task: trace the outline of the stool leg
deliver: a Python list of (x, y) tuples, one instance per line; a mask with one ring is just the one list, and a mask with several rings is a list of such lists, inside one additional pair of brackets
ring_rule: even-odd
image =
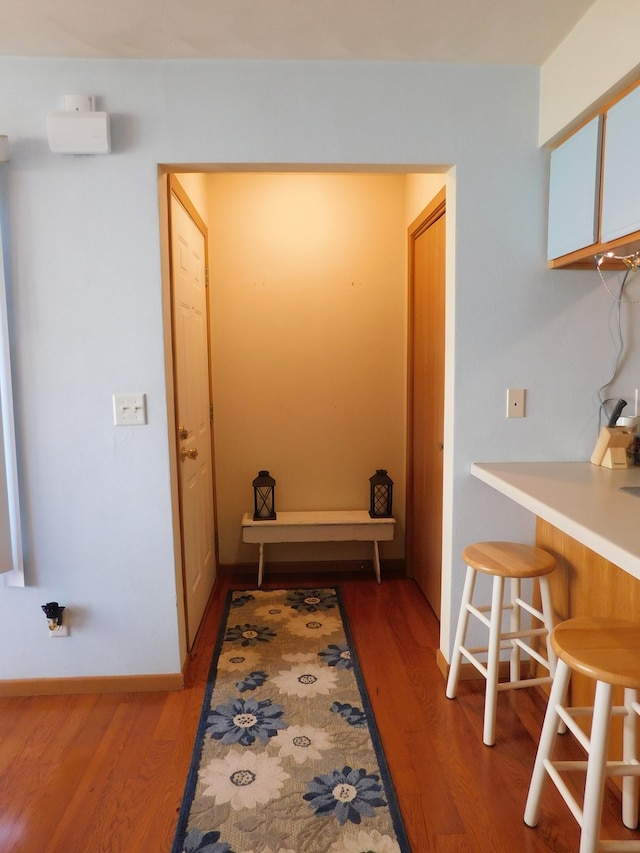
[[(521, 629), (521, 608), (515, 603), (521, 596), (521, 583), (519, 578), (510, 578), (510, 601), (511, 605), (510, 620), (510, 626), (511, 632), (519, 632)], [(519, 644), (513, 640), (511, 641), (510, 664), (510, 681), (518, 681), (521, 677), (521, 652)]]
[[(542, 576), (538, 578), (541, 604), (541, 610), (543, 617), (543, 623), (547, 633), (545, 637), (549, 675), (553, 677), (555, 674), (557, 663), (557, 658), (551, 642), (551, 636), (554, 626), (554, 614), (550, 590), (549, 580), (547, 576)], [(566, 733), (567, 728), (563, 720), (559, 720), (558, 733), (562, 734)]]
[(552, 677), (555, 673), (557, 659), (551, 643), (551, 635), (554, 626), (553, 609), (548, 578), (545, 575), (538, 578), (541, 603), (541, 609), (544, 619), (544, 626), (547, 632), (546, 637), (546, 641), (547, 659), (549, 663), (549, 672)]
[(537, 825), (539, 814), (540, 802), (546, 771), (544, 762), (551, 757), (558, 731), (559, 716), (556, 709), (564, 703), (571, 675), (571, 670), (563, 661), (559, 659), (551, 690), (545, 715), (525, 808), (524, 821), (528, 826), (533, 827)]
[(596, 681), (596, 687), (584, 797), (582, 826), (579, 853), (594, 853), (598, 850), (607, 756), (607, 743), (612, 704), (612, 686), (606, 682)]
[[(624, 699), (627, 715), (624, 720), (623, 735), (623, 762), (629, 764), (637, 764), (637, 716), (631, 704), (637, 703), (637, 691), (625, 688)], [(639, 792), (638, 787), (639, 779), (636, 775), (623, 777), (622, 788), (622, 817), (624, 825), (631, 829), (636, 829), (638, 825), (638, 800)]]
[(495, 744), (495, 727), (500, 649), (500, 641), (502, 630), (504, 580), (503, 576), (494, 576), (488, 649), (483, 736), (484, 745), (491, 746)]
[(476, 573), (474, 569), (469, 566), (467, 568), (463, 593), (459, 614), (452, 657), (449, 670), (446, 691), (447, 698), (455, 698), (458, 684), (460, 667), (462, 655), (459, 648), (464, 644), (468, 625), (469, 617), (468, 605), (471, 604), (475, 585)]

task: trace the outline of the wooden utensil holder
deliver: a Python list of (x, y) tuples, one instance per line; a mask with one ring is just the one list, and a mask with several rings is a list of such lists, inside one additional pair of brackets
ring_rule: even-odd
[(603, 427), (601, 431), (591, 457), (591, 463), (612, 469), (629, 468), (627, 449), (635, 438), (634, 432), (625, 427)]

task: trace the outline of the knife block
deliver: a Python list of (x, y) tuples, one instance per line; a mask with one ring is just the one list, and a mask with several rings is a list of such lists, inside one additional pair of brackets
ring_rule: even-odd
[(627, 453), (627, 449), (635, 438), (635, 434), (629, 429), (625, 427), (603, 427), (597, 441), (591, 457), (591, 463), (612, 469), (629, 468)]

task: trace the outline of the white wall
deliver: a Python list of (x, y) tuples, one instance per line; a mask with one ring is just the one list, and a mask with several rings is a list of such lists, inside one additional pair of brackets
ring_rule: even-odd
[[(509, 536), (533, 539), (533, 519), (468, 475), (473, 460), (587, 459), (595, 439), (596, 415), (591, 394), (607, 375), (613, 350), (608, 333), (609, 300), (592, 272), (548, 272), (544, 261), (547, 154), (538, 148), (538, 70), (530, 68), (358, 63), (59, 61), (1, 59), (0, 125), (11, 139), (9, 281), (15, 344), (14, 368), (28, 587), (0, 589), (0, 618), (7, 641), (0, 644), (0, 674), (6, 678), (175, 671), (179, 668), (164, 367), (157, 182), (157, 163), (282, 164), (365, 164), (409, 171), (408, 164), (456, 164), (449, 227), (455, 230), (455, 257), (448, 271), (450, 352), (446, 449), (445, 554), (454, 554), (452, 601), (445, 601), (443, 622), (456, 608), (461, 586), (460, 550), (470, 539)], [(50, 154), (45, 139), (45, 118), (67, 92), (92, 92), (113, 118), (111, 156), (78, 157)], [(138, 390), (148, 394), (149, 425), (118, 429), (112, 425), (111, 394)], [(40, 604), (56, 599), (71, 609), (72, 637), (54, 642), (48, 638)], [(508, 386), (528, 388), (528, 418), (505, 420), (505, 393)], [(636, 350), (626, 376), (640, 376)]]
[(625, 81), (636, 79), (640, 73), (640, 40), (636, 37), (640, 29), (640, 4), (635, 0), (597, 0), (563, 42), (542, 66), (539, 142), (543, 145), (564, 132), (566, 128), (601, 104), (612, 93), (617, 92)]

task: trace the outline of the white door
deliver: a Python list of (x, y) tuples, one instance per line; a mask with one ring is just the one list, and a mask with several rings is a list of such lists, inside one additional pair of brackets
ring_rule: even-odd
[(170, 232), (174, 358), (181, 524), (185, 600), (188, 648), (192, 646), (216, 577), (214, 500), (213, 494), (212, 436), (210, 397), (206, 276), (205, 235), (172, 190), (170, 206)]

